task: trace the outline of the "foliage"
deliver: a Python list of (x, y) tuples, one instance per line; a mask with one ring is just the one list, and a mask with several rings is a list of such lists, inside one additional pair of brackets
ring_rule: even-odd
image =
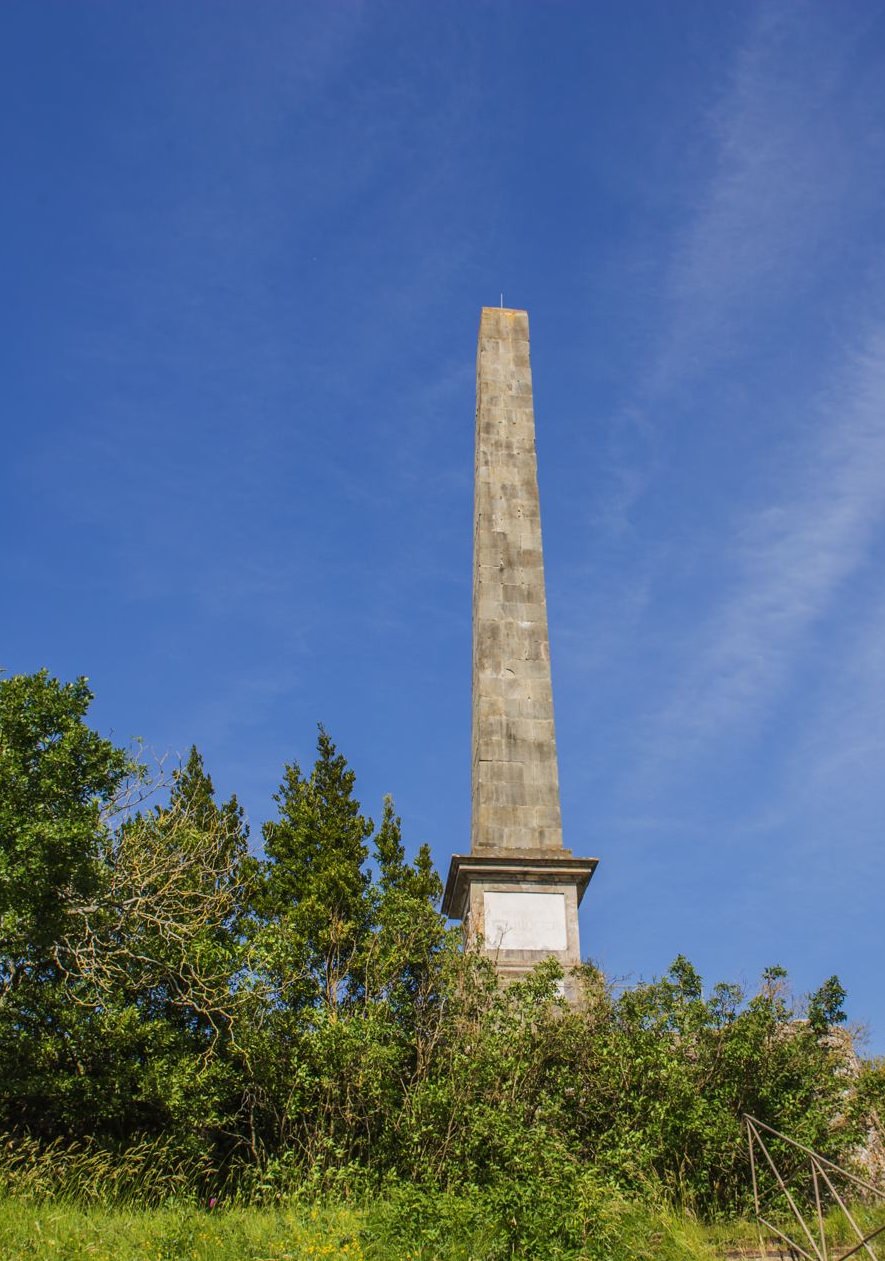
[(175, 1199), (191, 1199), (198, 1188), (214, 1186), (216, 1173), (206, 1154), (183, 1150), (167, 1138), (144, 1139), (117, 1150), (91, 1141), (63, 1143), (59, 1140), (44, 1144), (26, 1136), (6, 1137), (0, 1143), (0, 1194), (39, 1203), (75, 1200), (84, 1205), (133, 1204), (155, 1207)]
[[(558, 996), (559, 966), (549, 961), (524, 980), (501, 988), (487, 959), (463, 950), (437, 909), (442, 888), (425, 846), (410, 863), (393, 803), (386, 799), (377, 829), (355, 798), (355, 775), (322, 728), (312, 769), (286, 766), (260, 857), (250, 853), (244, 817), (235, 797), (222, 805), (196, 748), (173, 777), (164, 803), (147, 810), (139, 797), (149, 788), (131, 756), (89, 730), (87, 684), (62, 684), (43, 674), (0, 681), (0, 1124), (10, 1135), (0, 1157), (0, 1184), (10, 1194), (156, 1202), (189, 1194), (272, 1206), (330, 1196), (382, 1197), (364, 1228), (397, 1249), (417, 1222), (424, 1255), (459, 1255), (442, 1240), (447, 1220), (479, 1257), (651, 1255), (689, 1256), (682, 1228), (660, 1226), (670, 1203), (711, 1219), (742, 1213), (749, 1203), (749, 1167), (741, 1117), (749, 1112), (839, 1162), (873, 1139), (885, 1098), (882, 1065), (856, 1065), (848, 1039), (831, 1031), (844, 1020), (845, 991), (832, 976), (807, 1001), (805, 1020), (789, 996), (784, 969), (769, 968), (753, 995), (724, 982), (708, 991), (690, 962), (679, 956), (664, 977), (617, 992), (592, 966), (580, 970), (581, 1003), (568, 1008)], [(636, 1253), (614, 1251), (614, 1239), (636, 1240)]]
[(0, 1001), (6, 1001), (13, 989), (50, 968), (54, 943), (64, 931), (67, 906), (72, 897), (88, 897), (98, 882), (98, 850), (103, 836), (102, 811), (133, 767), (127, 755), (89, 729), (83, 718), (93, 697), (84, 678), (63, 685), (44, 672), (0, 680)]
[(847, 1021), (843, 1005), (847, 995), (837, 976), (833, 975), (808, 999), (808, 1020), (815, 1033), (819, 1035), (826, 1033), (829, 1028)]
[[(0, 1200), (0, 1257), (12, 1259), (27, 1256), (36, 1261), (140, 1261), (329, 1261), (381, 1261), (382, 1254), (366, 1252), (359, 1235), (365, 1216), (349, 1206), (258, 1211), (234, 1208), (213, 1212), (207, 1205), (175, 1204), (148, 1211), (136, 1211), (128, 1207), (84, 1208), (69, 1201), (56, 1201), (36, 1206), (19, 1199)], [(411, 1253), (387, 1254), (390, 1261), (404, 1261)]]
[[(0, 1198), (0, 1257), (85, 1261), (137, 1261), (158, 1257), (166, 1261), (404, 1261), (644, 1261), (710, 1261), (737, 1245), (752, 1249), (758, 1236), (749, 1226), (703, 1228), (696, 1219), (665, 1204), (625, 1196), (590, 1184), (568, 1212), (578, 1229), (567, 1247), (553, 1240), (513, 1242), (513, 1226), (504, 1221), (495, 1205), (474, 1192), (462, 1195), (403, 1187), (370, 1204), (296, 1203), (273, 1209), (178, 1201), (159, 1209), (139, 1210), (127, 1205), (82, 1204), (58, 1198), (35, 1202), (22, 1197)], [(860, 1204), (851, 1210), (867, 1230), (883, 1223), (882, 1215)], [(848, 1244), (847, 1224), (832, 1216), (826, 1226), (833, 1243)]]

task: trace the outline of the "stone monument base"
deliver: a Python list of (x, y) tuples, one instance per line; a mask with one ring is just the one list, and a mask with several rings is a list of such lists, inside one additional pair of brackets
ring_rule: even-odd
[[(592, 858), (576, 858), (564, 850), (553, 854), (515, 851), (509, 853), (453, 855), (442, 903), (443, 914), (462, 921), (465, 947), (481, 942), (484, 953), (493, 959), (498, 973), (505, 980), (519, 979), (548, 957), (557, 958), (566, 972), (581, 963), (578, 927), (578, 907), (599, 860)], [(566, 995), (574, 999), (567, 986)]]

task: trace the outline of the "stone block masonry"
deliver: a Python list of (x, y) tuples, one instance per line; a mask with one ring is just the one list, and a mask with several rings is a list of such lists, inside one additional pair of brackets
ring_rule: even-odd
[[(567, 970), (581, 961), (577, 910), (597, 860), (575, 857), (563, 846), (535, 445), (535, 430), (527, 312), (500, 308), (482, 309), (477, 356), (473, 590), (472, 735), (472, 811), (470, 855), (453, 855), (443, 901), (443, 912), (462, 921), (466, 944), (481, 942), (503, 980), (518, 978), (547, 957), (557, 957)], [(574, 980), (567, 974), (563, 993), (578, 1002)]]
[(562, 831), (555, 737), (535, 443), (535, 431), (527, 312), (487, 307), (482, 311), (477, 356), (477, 392), (475, 461), (473, 631), (472, 804), (471, 853), (539, 855), (562, 852)]

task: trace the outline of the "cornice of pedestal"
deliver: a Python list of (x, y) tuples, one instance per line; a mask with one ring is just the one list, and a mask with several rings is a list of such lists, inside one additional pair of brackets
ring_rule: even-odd
[(469, 886), (475, 881), (514, 883), (568, 884), (576, 887), (579, 905), (599, 861), (596, 857), (576, 857), (568, 851), (546, 852), (535, 850), (503, 853), (476, 853), (452, 856), (442, 904), (442, 913), (453, 919), (461, 919)]

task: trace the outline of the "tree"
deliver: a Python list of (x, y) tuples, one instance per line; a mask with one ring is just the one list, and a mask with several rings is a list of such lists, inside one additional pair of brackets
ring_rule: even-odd
[[(248, 854), (246, 825), (235, 799), (219, 807), (199, 753), (193, 748), (186, 767), (176, 772), (168, 804), (126, 818), (107, 837), (101, 851), (100, 882), (92, 897), (71, 906), (69, 931), (55, 947), (64, 976), (68, 1026), (90, 1054), (88, 1077), (106, 1087), (94, 1105), (94, 1131), (112, 1122), (116, 1130), (147, 1129), (192, 1141), (200, 1133), (226, 1145), (234, 1141), (248, 1070), (244, 1048), (255, 1009), (264, 1001), (250, 980), (244, 924), (249, 914), (255, 863)], [(54, 1076), (69, 1098), (84, 1095), (78, 1079), (66, 1084), (57, 1068)], [(109, 1099), (116, 1104), (117, 1113), (106, 1111)]]
[(809, 996), (808, 1007), (808, 1018), (810, 1027), (819, 1035), (824, 1034), (835, 1025), (844, 1023), (846, 1019), (844, 1004), (847, 995), (837, 975), (833, 975), (825, 981), (821, 987)]
[(50, 965), (53, 945), (67, 929), (70, 905), (90, 897), (99, 882), (99, 852), (107, 830), (103, 815), (135, 767), (131, 756), (86, 726), (85, 717), (93, 696), (84, 677), (64, 685), (44, 671), (0, 680), (0, 1001), (28, 975)]
[(421, 1028), (439, 993), (437, 959), (445, 937), (444, 921), (433, 905), (442, 891), (425, 846), (412, 865), (406, 861), (399, 820), (388, 797), (378, 833), (354, 796), (355, 776), (325, 730), (320, 728), (315, 766), (306, 776), (297, 764), (288, 765), (276, 801), (280, 815), (263, 828), (266, 858), (256, 902), (254, 949), (276, 995), (256, 1030), (251, 1062), (260, 1067), (263, 1119), (255, 1123), (271, 1147), (286, 1143), (314, 1173), (342, 1160), (379, 1152), (390, 1140), (405, 1086), (420, 1059)]
[(353, 792), (356, 777), (322, 726), (317, 740), (317, 760), (309, 776), (305, 777), (297, 763), (287, 765), (279, 792), (274, 797), (280, 817), (263, 825), (266, 857), (259, 903), (261, 915), (270, 930), (265, 939), (273, 942), (272, 964), (283, 1000), (292, 1005), (324, 1003), (333, 1010), (360, 985), (356, 964), (370, 926), (369, 878), (363, 868), (369, 853), (366, 842), (373, 832), (373, 820), (363, 815)]
[(373, 886), (373, 922), (375, 927), (370, 949), (365, 951), (365, 993), (377, 997), (386, 996), (402, 1018), (412, 1024), (421, 1019), (421, 1010), (437, 996), (439, 988), (439, 956), (445, 940), (445, 921), (437, 909), (442, 895), (442, 883), (433, 865), (428, 845), (421, 845), (413, 865), (407, 863), (401, 836), (401, 821), (395, 813), (392, 799), (388, 795), (384, 802), (382, 822), (373, 840), (374, 854), (378, 877)]
[(200, 1036), (201, 1050), (223, 1031), (230, 1035), (239, 995), (235, 980), (244, 960), (240, 926), (248, 901), (248, 862), (243, 833), (231, 833), (230, 814), (216, 807), (193, 813), (185, 796), (174, 792), (168, 806), (127, 819), (107, 839), (101, 854), (100, 879), (92, 896), (69, 905), (67, 930), (57, 941), (54, 951), (79, 1003), (104, 1007), (118, 995), (128, 996), (146, 1016), (167, 1015), (173, 1012)]
[(204, 1124), (217, 1113), (237, 1074), (224, 1057), (235, 1042), (238, 1015), (251, 996), (243, 980), (245, 953), (241, 923), (248, 909), (250, 868), (243, 817), (235, 799), (220, 807), (196, 749), (175, 777), (168, 805), (136, 813), (145, 793), (162, 785), (140, 771), (131, 755), (92, 731), (85, 720), (92, 695), (84, 678), (64, 685), (44, 672), (0, 681), (0, 1126), (26, 1126), (43, 1135), (115, 1135)]
[[(216, 802), (213, 781), (205, 769), (202, 755), (193, 744), (186, 763), (175, 772), (166, 819), (172, 831), (185, 826), (210, 836), (212, 849), (215, 855), (215, 879), (218, 884), (229, 883), (233, 892), (243, 895), (235, 897), (228, 909), (228, 917), (218, 923), (219, 930), (236, 934), (243, 932), (245, 919), (251, 911), (250, 902), (258, 866), (248, 853), (249, 829), (242, 809), (235, 794), (221, 806)], [(248, 897), (245, 889), (249, 885)]]
[(205, 769), (203, 756), (193, 744), (186, 763), (174, 773), (172, 789), (170, 796), (170, 811), (178, 812), (196, 827), (205, 829), (217, 827), (228, 836), (231, 849), (243, 849), (248, 841), (249, 830), (244, 814), (235, 794), (221, 806), (216, 803), (213, 781)]

